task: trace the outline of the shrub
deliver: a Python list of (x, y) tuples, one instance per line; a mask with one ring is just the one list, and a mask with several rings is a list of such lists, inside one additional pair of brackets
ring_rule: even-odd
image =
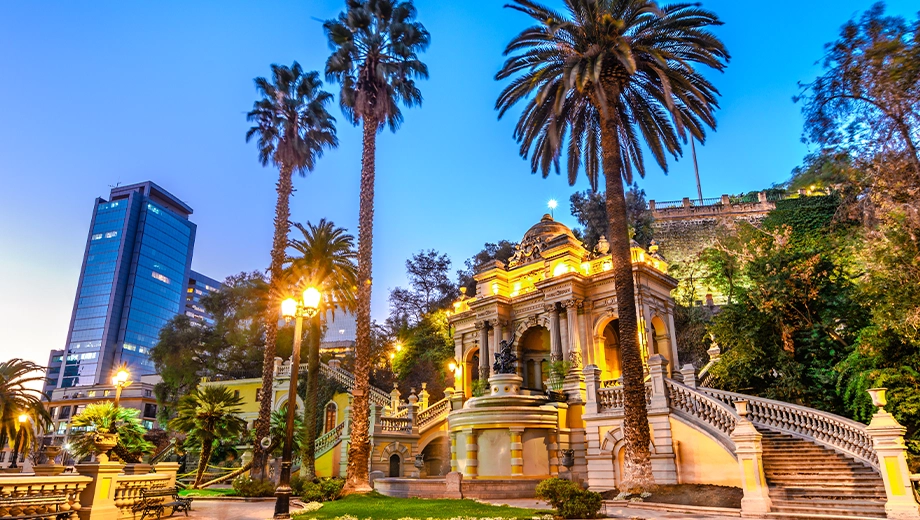
[(232, 481), (233, 488), (239, 496), (246, 497), (264, 497), (273, 496), (275, 492), (275, 486), (270, 480), (255, 480), (249, 477), (241, 475)]
[(299, 493), (305, 502), (326, 502), (335, 500), (339, 498), (342, 492), (345, 483), (344, 479), (334, 478), (322, 478), (311, 481), (301, 480), (302, 491)]
[(536, 486), (536, 496), (546, 501), (564, 518), (595, 518), (601, 507), (601, 494), (582, 489), (579, 485), (572, 481), (556, 478), (552, 478), (541, 482)]

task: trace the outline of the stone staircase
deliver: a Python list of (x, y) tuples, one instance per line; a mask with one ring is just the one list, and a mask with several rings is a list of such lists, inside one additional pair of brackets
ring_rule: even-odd
[(829, 448), (807, 440), (759, 427), (763, 437), (763, 464), (772, 504), (771, 516), (795, 518), (860, 518), (885, 519), (885, 490), (881, 476), (874, 468)]

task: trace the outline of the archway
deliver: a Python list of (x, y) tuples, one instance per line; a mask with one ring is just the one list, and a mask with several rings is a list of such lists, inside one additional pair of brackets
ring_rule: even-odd
[(604, 343), (603, 354), (604, 366), (600, 367), (602, 370), (602, 379), (607, 380), (613, 380), (621, 377), (621, 370), (620, 347), (618, 327), (618, 319), (612, 319), (606, 325), (603, 330)]
[(479, 380), (480, 375), (479, 370), (479, 351), (478, 347), (472, 348), (466, 353), (462, 368), (462, 375), (464, 392), (467, 398), (472, 397), (472, 390), (475, 382)]
[(424, 457), (424, 462), (425, 476), (442, 476), (447, 474), (450, 470), (450, 457), (449, 440), (446, 434), (437, 437), (433, 439), (425, 445), (421, 452)]
[(656, 316), (651, 320), (653, 341), (649, 342), (655, 346), (650, 348), (650, 354), (660, 354), (669, 360), (669, 362), (674, 362), (678, 361), (671, 359), (670, 337), (664, 322), (660, 317)]
[(522, 368), (523, 387), (532, 390), (542, 391), (545, 387), (546, 376), (544, 373), (551, 356), (550, 333), (545, 327), (535, 326), (526, 330), (522, 336), (519, 343), (521, 355), (520, 364)]
[(389, 470), (388, 477), (401, 477), (401, 459), (398, 454), (394, 453), (389, 458)]
[(327, 433), (333, 429), (337, 426), (337, 406), (334, 401), (330, 401), (325, 407), (324, 412), (324, 423), (323, 432)]

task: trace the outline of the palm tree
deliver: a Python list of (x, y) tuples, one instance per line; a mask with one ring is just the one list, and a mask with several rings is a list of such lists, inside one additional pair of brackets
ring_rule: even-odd
[(90, 404), (79, 414), (74, 417), (71, 423), (71, 429), (78, 432), (70, 436), (71, 451), (78, 459), (95, 453), (94, 439), (95, 433), (117, 433), (117, 443), (112, 450), (122, 461), (130, 463), (140, 462), (143, 455), (153, 453), (154, 445), (143, 437), (148, 432), (142, 425), (139, 418), (140, 410), (123, 407), (115, 408), (113, 401)]
[(319, 367), (319, 344), (325, 325), (326, 311), (335, 312), (336, 308), (349, 312), (354, 312), (356, 295), (357, 275), (355, 260), (354, 237), (324, 218), (316, 226), (308, 222), (306, 226), (294, 224), (303, 236), (302, 240), (291, 240), (290, 247), (296, 254), (288, 259), (292, 278), (302, 280), (301, 285), (312, 285), (318, 288), (324, 296), (324, 302), (315, 319), (308, 320), (308, 365), (307, 392), (305, 402), (305, 417), (306, 433), (302, 451), (303, 471), (302, 475), (311, 480), (315, 477), (315, 442), (317, 431), (317, 411)]
[[(292, 176), (295, 171), (302, 176), (313, 170), (324, 149), (337, 147), (335, 120), (325, 108), (332, 96), (321, 89), (322, 83), (317, 72), (304, 72), (296, 61), (291, 67), (272, 65), (272, 82), (260, 77), (254, 80), (261, 97), (247, 115), (247, 120), (256, 123), (246, 134), (246, 142), (258, 135), (259, 159), (263, 166), (273, 164), (279, 168), (279, 179), (276, 186), (277, 198), (274, 222), (274, 233), (269, 272), (270, 295), (281, 294), (279, 285), (290, 226), (290, 198), (292, 194)], [(266, 332), (262, 376), (262, 395), (271, 395), (278, 319), (278, 305), (269, 300), (265, 316)], [(254, 445), (254, 477), (261, 478), (264, 469), (265, 457), (259, 441), (268, 434), (271, 400), (264, 398), (260, 404), (259, 416), (256, 426), (256, 441)]]
[[(51, 427), (52, 419), (41, 400), (48, 398), (39, 390), (31, 387), (45, 383), (44, 368), (32, 362), (17, 358), (0, 362), (0, 438), (5, 442), (12, 443), (19, 439), (20, 453), (26, 453), (34, 443), (39, 433)], [(29, 416), (28, 427), (23, 428), (18, 417), (24, 414)]]
[(242, 398), (235, 395), (224, 386), (209, 385), (198, 388), (180, 399), (177, 408), (177, 416), (168, 423), (171, 430), (186, 432), (188, 442), (193, 446), (199, 446), (201, 454), (194, 482), (192, 487), (197, 488), (201, 482), (205, 470), (215, 447), (224, 442), (239, 439), (246, 430), (246, 422), (240, 417)]
[(356, 324), (354, 409), (348, 458), (346, 491), (369, 491), (368, 466), (370, 451), (368, 431), (369, 421), (369, 405), (368, 398), (370, 369), (371, 329), (370, 319), (376, 135), (387, 124), (395, 133), (403, 119), (399, 104), (409, 107), (420, 104), (423, 98), (413, 79), (428, 77), (428, 67), (418, 59), (418, 54), (427, 48), (430, 38), (422, 24), (415, 21), (416, 11), (411, 1), (385, 0), (346, 0), (347, 9), (337, 19), (325, 21), (324, 28), (333, 51), (326, 64), (326, 79), (337, 81), (341, 86), (339, 101), (343, 112), (354, 125), (363, 124), (363, 147), (359, 215), (358, 285)]
[(718, 90), (693, 67), (698, 63), (722, 71), (730, 57), (721, 42), (708, 29), (721, 23), (715, 14), (690, 3), (660, 7), (651, 0), (565, 0), (566, 12), (558, 12), (530, 0), (515, 0), (510, 7), (531, 16), (537, 22), (510, 41), (504, 53), (510, 56), (495, 79), (513, 78), (495, 103), (501, 117), (519, 102), (528, 99), (514, 131), (522, 156), (531, 155), (531, 168), (546, 177), (552, 167), (558, 172), (561, 154), (566, 151), (569, 184), (573, 184), (582, 165), (593, 189), (597, 190), (599, 172), (604, 172), (609, 239), (615, 274), (625, 398), (626, 474), (621, 488), (647, 488), (653, 485), (649, 451), (650, 438), (645, 405), (642, 361), (639, 351), (630, 248), (623, 183), (632, 184), (634, 171), (644, 177), (643, 141), (663, 170), (667, 170), (666, 152), (678, 159), (688, 138), (705, 141), (704, 124), (714, 129)]

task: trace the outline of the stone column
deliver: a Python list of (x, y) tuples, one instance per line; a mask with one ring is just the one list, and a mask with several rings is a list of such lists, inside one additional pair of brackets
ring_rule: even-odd
[(765, 479), (762, 458), (762, 436), (756, 429), (748, 418), (747, 401), (742, 400), (735, 403), (739, 418), (730, 436), (736, 445), (736, 455), (738, 460), (742, 483), (743, 495), (741, 506), (743, 516), (759, 516), (770, 512), (772, 504)]
[(176, 476), (181, 464), (177, 462), (161, 462), (153, 465), (153, 470), (155, 473), (166, 474), (170, 476), (166, 487), (174, 487), (176, 482)]
[(519, 476), (523, 476), (523, 449), (522, 436), (524, 428), (510, 428), (510, 443), (511, 465), (511, 473), (512, 477)]
[(866, 430), (872, 440), (874, 449), (878, 457), (879, 465), (884, 483), (887, 500), (885, 506), (887, 519), (915, 520), (920, 518), (920, 508), (915, 498), (906, 461), (906, 449), (903, 437), (906, 429), (897, 422), (894, 417), (883, 408), (887, 403), (884, 388), (869, 390), (875, 404), (878, 408)]
[(494, 329), (493, 327), (494, 335), (493, 350), (497, 353), (500, 348), (500, 344), (504, 339), (504, 328), (507, 323), (508, 322), (504, 320), (498, 319), (494, 321)]
[(683, 379), (683, 384), (691, 388), (697, 389), (696, 371), (692, 364), (687, 363), (683, 366), (680, 371)]
[(565, 302), (567, 325), (567, 333), (569, 340), (569, 344), (566, 353), (567, 359), (573, 362), (573, 369), (580, 369), (583, 362), (581, 358), (582, 352), (580, 329), (578, 322), (578, 310), (582, 305), (584, 301), (577, 299), (573, 299)]
[(454, 472), (458, 471), (458, 464), (457, 441), (457, 432), (453, 432), (449, 434), (450, 444), (450, 471)]
[(79, 502), (83, 505), (78, 512), (80, 520), (99, 520), (118, 519), (121, 511), (114, 505), (114, 496), (117, 485), (117, 477), (122, 471), (124, 464), (107, 462), (102, 463), (76, 464), (75, 469), (81, 475), (87, 476), (93, 479), (81, 493)]
[(488, 338), (488, 322), (486, 321), (476, 322), (476, 327), (479, 331), (480, 335), (479, 342), (479, 356), (480, 364), (479, 368), (480, 374), (480, 380), (487, 381), (490, 374), (490, 358)]
[(551, 476), (558, 476), (560, 462), (559, 457), (558, 430), (553, 430), (547, 435), (549, 455), (549, 470)]
[(473, 429), (463, 430), (462, 434), (466, 435), (466, 465), (464, 471), (464, 476), (475, 477), (478, 475), (478, 448), (476, 432)]
[(586, 395), (585, 414), (594, 414), (598, 412), (598, 391), (601, 387), (601, 370), (595, 365), (589, 365), (583, 369), (586, 385)]
[(652, 469), (655, 482), (662, 484), (677, 484), (677, 465), (673, 439), (670, 422), (670, 412), (668, 405), (666, 379), (669, 363), (667, 359), (659, 354), (654, 354), (649, 360), (650, 377), (652, 385), (652, 394), (648, 409), (648, 419), (652, 432), (652, 441), (655, 447), (654, 453), (651, 455)]
[(551, 355), (552, 361), (557, 361), (563, 359), (563, 355), (561, 341), (559, 314), (558, 309), (555, 304), (545, 306), (545, 311), (550, 314), (550, 335)]

